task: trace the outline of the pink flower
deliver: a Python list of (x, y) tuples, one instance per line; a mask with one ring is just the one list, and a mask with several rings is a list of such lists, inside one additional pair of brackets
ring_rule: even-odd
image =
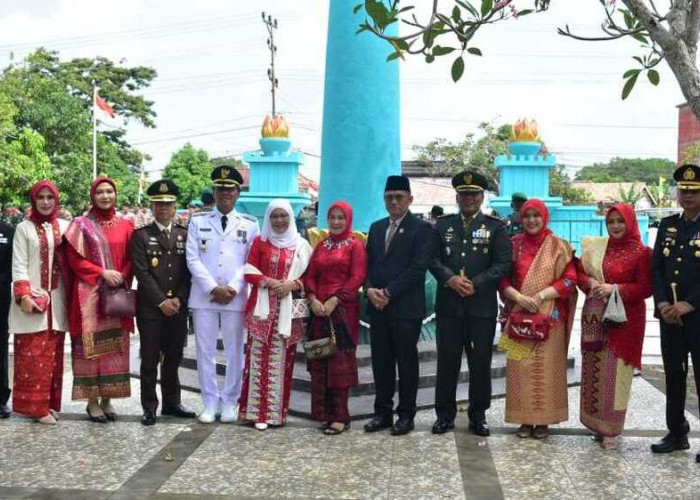
[(518, 12), (514, 5), (509, 5), (509, 7), (511, 11), (512, 16), (516, 19), (518, 18)]
[(506, 6), (511, 3), (512, 0), (498, 0), (495, 5), (494, 8), (501, 8)]

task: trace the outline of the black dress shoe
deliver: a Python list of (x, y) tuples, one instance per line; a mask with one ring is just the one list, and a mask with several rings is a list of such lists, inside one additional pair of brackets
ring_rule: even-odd
[(150, 426), (155, 425), (156, 421), (156, 416), (155, 412), (151, 411), (145, 411), (141, 419), (141, 424), (145, 426)]
[(659, 442), (651, 445), (651, 451), (654, 453), (668, 453), (680, 450), (686, 450), (690, 448), (687, 435), (678, 436), (669, 433)]
[(6, 419), (10, 417), (11, 416), (11, 412), (9, 408), (6, 404), (0, 404), (0, 419)]
[(478, 422), (470, 421), (468, 427), (468, 428), (474, 435), (485, 437), (490, 436), (490, 431), (487, 421), (483, 420)]
[(103, 424), (107, 423), (107, 419), (105, 415), (95, 416), (93, 416), (90, 412), (89, 406), (90, 405), (86, 406), (86, 412), (88, 416), (90, 421), (97, 423), (101, 423)]
[(393, 420), (391, 416), (375, 416), (368, 423), (364, 425), (365, 432), (375, 432), (392, 427), (392, 420)]
[(452, 429), (454, 429), (454, 422), (443, 418), (438, 418), (433, 425), (431, 432), (434, 434), (443, 434)]
[(413, 419), (405, 418), (399, 418), (392, 427), (390, 432), (392, 436), (398, 436), (407, 434), (413, 430), (414, 430), (414, 423)]
[(176, 417), (181, 418), (195, 418), (197, 413), (181, 404), (177, 404), (179, 405), (173, 406), (163, 407), (161, 411), (161, 415), (167, 415)]

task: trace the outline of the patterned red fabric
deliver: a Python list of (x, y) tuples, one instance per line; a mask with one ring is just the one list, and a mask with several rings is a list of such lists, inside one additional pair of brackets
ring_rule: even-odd
[[(334, 296), (340, 300), (338, 316), (342, 316), (347, 332), (354, 346), (358, 343), (359, 329), (359, 301), (358, 290), (365, 280), (367, 264), (367, 259), (364, 245), (349, 234), (345, 239), (333, 239), (329, 238), (318, 244), (314, 250), (305, 278), (305, 287), (309, 296), (316, 296), (322, 303)], [(341, 349), (331, 358), (309, 363), (312, 385), (312, 418), (323, 421), (336, 422), (348, 422), (347, 404), (348, 388), (357, 384), (357, 369), (355, 351), (355, 347), (351, 349)], [(320, 323), (316, 323), (312, 336), (320, 331)], [(348, 226), (352, 223), (349, 217)]]
[(40, 418), (49, 414), (49, 408), (59, 412), (61, 408), (61, 403), (65, 333), (48, 330), (40, 333), (22, 334), (15, 334), (14, 339), (14, 346), (15, 352), (14, 361), (13, 412), (32, 418)]
[(239, 401), (239, 421), (244, 422), (267, 423), (273, 425), (285, 425), (288, 414), (296, 352), (296, 343), (286, 345), (283, 339), (276, 338), (269, 342), (263, 343), (254, 337), (249, 337), (247, 343), (245, 364), (242, 389)]
[[(84, 258), (70, 245), (65, 245), (67, 252), (67, 261), (73, 272), (73, 282), (69, 304), (69, 323), (72, 336), (82, 335), (82, 325), (81, 306), (78, 294), (78, 282), (82, 280), (91, 285), (97, 285), (104, 269)], [(115, 269), (121, 272), (130, 285), (133, 273), (128, 254), (129, 243), (134, 229), (133, 224), (129, 221), (115, 216), (100, 226), (108, 242)], [(128, 332), (133, 332), (133, 318), (121, 318), (121, 327)]]
[[(645, 246), (635, 234), (639, 234), (636, 217), (623, 203), (612, 206), (611, 211), (618, 210), (625, 220), (627, 229), (625, 236), (620, 241), (610, 238), (603, 261), (603, 275), (608, 284), (617, 284), (627, 316), (627, 321), (624, 325), (607, 328), (609, 346), (617, 358), (623, 359), (626, 363), (641, 369), (641, 360), (646, 321), (646, 312), (645, 299), (652, 294), (651, 258), (652, 250)], [(579, 287), (588, 292), (588, 278), (582, 265), (577, 265)]]
[[(276, 324), (279, 315), (278, 310), (279, 302), (273, 295), (269, 295), (269, 314), (268, 319), (264, 320), (254, 317), (253, 313), (258, 299), (258, 289), (256, 285), (263, 279), (273, 279), (278, 280), (285, 279), (288, 275), (294, 253), (292, 249), (279, 248), (267, 241), (263, 242), (258, 235), (252, 243), (247, 262), (256, 267), (263, 275), (246, 274), (244, 279), (253, 285), (245, 310), (244, 321), (249, 335), (257, 338), (263, 342), (267, 342), (276, 330)], [(291, 337), (286, 341), (291, 344), (298, 342), (304, 335), (304, 322), (300, 319), (293, 319)]]

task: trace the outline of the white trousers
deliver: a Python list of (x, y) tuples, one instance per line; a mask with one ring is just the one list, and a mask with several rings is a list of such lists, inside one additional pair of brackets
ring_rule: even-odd
[[(243, 312), (231, 311), (220, 311), (208, 309), (192, 309), (196, 343), (198, 374), (204, 408), (217, 408), (220, 403), (230, 405), (237, 405), (242, 386), (242, 374), (244, 367), (244, 354), (245, 332), (243, 321)], [(219, 330), (221, 331), (227, 364), (223, 390), (219, 390), (216, 371), (216, 346)]]

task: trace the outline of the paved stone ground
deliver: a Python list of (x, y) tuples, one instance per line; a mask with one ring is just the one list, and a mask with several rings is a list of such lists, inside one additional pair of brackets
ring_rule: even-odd
[[(261, 432), (247, 426), (217, 424), (209, 426), (171, 418), (161, 418), (158, 425), (148, 428), (139, 425), (138, 380), (132, 380), (133, 398), (115, 403), (122, 418), (117, 423), (104, 425), (86, 422), (83, 403), (68, 401), (68, 388), (61, 423), (51, 428), (16, 417), (0, 423), (0, 499), (156, 499), (160, 500), (329, 499), (498, 499), (603, 498), (607, 499), (700, 498), (700, 467), (693, 459), (700, 446), (700, 426), (696, 401), (690, 401), (691, 451), (656, 457), (649, 452), (649, 445), (664, 434), (664, 395), (657, 387), (658, 371), (650, 368), (644, 377), (635, 377), (625, 433), (617, 451), (605, 451), (592, 441), (578, 420), (579, 388), (569, 388), (570, 421), (552, 427), (552, 434), (546, 441), (520, 440), (514, 434), (515, 426), (503, 422), (504, 399), (495, 400), (488, 415), (494, 435), (484, 440), (466, 432), (466, 413), (459, 412), (457, 432), (436, 436), (430, 434), (433, 411), (418, 412), (416, 431), (400, 438), (385, 433), (367, 435), (361, 428), (363, 422), (354, 422), (350, 432), (329, 438), (320, 433), (313, 422), (292, 418), (286, 427)], [(186, 393), (185, 403), (198, 408), (198, 395)]]
[[(195, 422), (162, 417), (155, 427), (141, 427), (138, 380), (132, 378), (132, 398), (115, 402), (121, 421), (103, 426), (86, 421), (84, 402), (70, 402), (71, 366), (66, 363), (62, 419), (57, 426), (47, 427), (16, 417), (0, 422), (0, 499), (113, 500), (151, 499), (160, 500), (346, 499), (389, 500), (433, 499), (437, 500), (506, 499), (700, 499), (700, 464), (695, 464), (695, 455), (700, 449), (700, 424), (697, 398), (689, 377), (688, 416), (691, 426), (691, 451), (661, 456), (650, 454), (649, 445), (665, 434), (663, 373), (658, 354), (658, 324), (650, 321), (645, 348), (645, 367), (643, 375), (634, 379), (625, 432), (616, 451), (606, 451), (590, 440), (587, 430), (579, 423), (579, 387), (569, 388), (570, 420), (551, 428), (551, 436), (543, 442), (517, 439), (514, 426), (503, 422), (505, 400), (495, 399), (488, 416), (493, 431), (490, 439), (477, 438), (466, 431), (466, 412), (458, 413), (457, 431), (440, 436), (429, 434), (434, 415), (432, 410), (418, 412), (415, 432), (396, 438), (385, 432), (370, 436), (362, 431), (362, 422), (354, 422), (351, 430), (339, 436), (325, 437), (311, 421), (291, 417), (287, 426), (262, 432), (236, 424), (201, 425)], [(184, 392), (183, 403), (200, 410), (199, 394)], [(578, 354), (574, 337), (571, 353)]]

